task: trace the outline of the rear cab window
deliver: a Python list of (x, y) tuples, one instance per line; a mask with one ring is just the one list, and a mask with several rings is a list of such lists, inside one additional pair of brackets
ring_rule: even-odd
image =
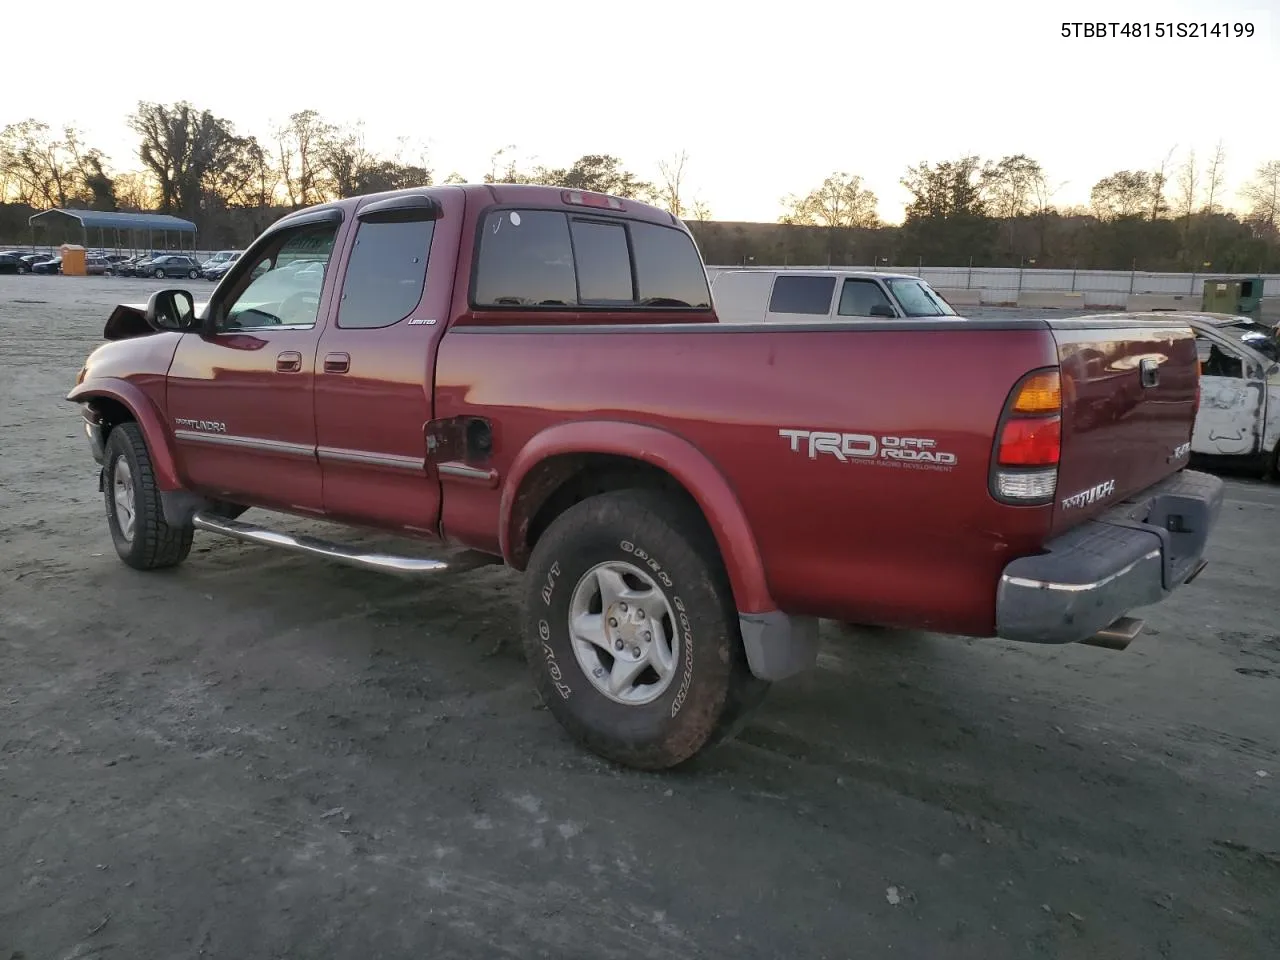
[(703, 265), (692, 239), (683, 230), (652, 223), (592, 213), (546, 209), (495, 209), (483, 218), (472, 292), (472, 305), (483, 308), (504, 308), (639, 310), (652, 309), (710, 311), (711, 297)]
[(768, 309), (768, 313), (826, 316), (830, 314), (835, 290), (836, 276), (799, 275), (780, 274), (775, 278)]

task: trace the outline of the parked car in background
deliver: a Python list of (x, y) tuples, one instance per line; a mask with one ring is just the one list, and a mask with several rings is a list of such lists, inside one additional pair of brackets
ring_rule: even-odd
[(901, 274), (836, 270), (805, 271), (733, 270), (719, 272), (712, 281), (712, 292), (718, 316), (727, 323), (811, 323), (826, 320), (923, 318), (940, 319), (956, 318), (955, 312), (944, 298), (919, 277)]
[[(213, 281), (220, 280), (239, 258), (241, 251), (224, 251), (205, 263), (202, 267), (202, 274), (204, 278)], [(222, 259), (216, 259), (226, 253), (230, 255)]]
[(164, 254), (154, 251), (149, 253), (139, 254), (128, 257), (116, 264), (115, 273), (124, 276), (146, 276), (151, 275), (145, 272), (152, 260)]
[(157, 278), (170, 278), (183, 277), (194, 279), (200, 277), (200, 268), (194, 257), (183, 255), (163, 255), (155, 258), (138, 269), (139, 275), (149, 276)]
[(201, 264), (202, 273), (212, 268), (230, 264), (239, 258), (241, 251), (227, 250), (223, 250), (215, 253)]
[(37, 274), (57, 274), (61, 272), (61, 265), (62, 259), (60, 255), (52, 258), (41, 260), (34, 263), (31, 268), (31, 272)]
[(111, 269), (111, 263), (103, 256), (87, 256), (85, 262), (86, 275), (95, 276), (100, 276), (107, 275)]
[(0, 274), (10, 274), (15, 275), (19, 273), (19, 258), (17, 254), (13, 253), (0, 253)]
[(22, 255), (18, 258), (19, 262), (19, 273), (33, 273), (35, 264), (49, 260), (51, 255), (50, 254), (30, 253)]

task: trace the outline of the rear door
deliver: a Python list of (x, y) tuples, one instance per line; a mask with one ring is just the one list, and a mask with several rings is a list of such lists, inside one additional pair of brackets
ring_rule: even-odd
[(315, 415), (325, 511), (333, 518), (410, 533), (435, 534), (439, 522), (440, 483), (426, 473), (426, 425), (432, 418), (433, 374), (436, 348), (447, 321), (464, 207), (464, 194), (456, 188), (437, 188), (365, 203), (359, 209), (330, 321), (319, 343), (316, 364)]
[(830, 319), (837, 288), (837, 277), (833, 274), (823, 275), (792, 273), (777, 273), (775, 277), (768, 304), (766, 320), (772, 323), (812, 323)]
[(1195, 336), (1186, 324), (1084, 318), (1048, 321), (1057, 342), (1062, 374), (1063, 415), (1061, 456), (1054, 514), (1054, 532), (1060, 532), (1152, 485), (1186, 465), (1195, 413), (1198, 374)]
[(1196, 343), (1201, 369), (1201, 402), (1192, 439), (1192, 449), (1196, 454), (1214, 456), (1245, 456), (1261, 453), (1266, 409), (1267, 385), (1261, 368), (1245, 352), (1227, 339), (1202, 330), (1197, 333)]

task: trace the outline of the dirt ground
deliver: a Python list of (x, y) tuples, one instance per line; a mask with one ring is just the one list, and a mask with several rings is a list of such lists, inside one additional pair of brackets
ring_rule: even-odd
[(1280, 487), (1235, 479), (1204, 575), (1148, 615), (1149, 629), (1123, 654), (1082, 647), (1052, 648), (826, 625), (821, 669), (777, 686), (741, 737), (677, 773), (650, 776), (616, 769), (574, 747), (535, 698), (517, 647), (514, 577), (500, 568), (420, 585), (201, 535), (187, 564), (170, 574), (137, 574), (115, 559), (77, 410), (62, 400), (113, 302), (144, 298), (154, 281), (0, 276), (0, 901), (0, 960), (322, 957), (845, 958), (1276, 958), (1280, 945)]

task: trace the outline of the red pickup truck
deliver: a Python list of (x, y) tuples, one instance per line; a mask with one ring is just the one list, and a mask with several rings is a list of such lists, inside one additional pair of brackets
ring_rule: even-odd
[[(1195, 576), (1223, 498), (1220, 480), (1185, 469), (1199, 394), (1195, 340), (1187, 325), (1111, 316), (1061, 320), (873, 319), (788, 325), (718, 324), (701, 257), (684, 224), (664, 211), (634, 201), (544, 186), (448, 185), (345, 199), (291, 213), (268, 228), (220, 281), (202, 310), (185, 290), (159, 290), (145, 307), (117, 306), (67, 398), (81, 405), (100, 478), (111, 537), (123, 562), (140, 569), (171, 567), (187, 558), (195, 529), (416, 577), (496, 561), (526, 572), (523, 641), (534, 679), (551, 712), (580, 743), (613, 760), (648, 769), (671, 767), (731, 733), (772, 683), (815, 664), (820, 618), (1040, 642), (1125, 646), (1142, 625), (1129, 611), (1158, 601)], [(406, 551), (390, 555), (290, 533), (275, 522), (240, 519), (248, 508), (321, 519), (459, 547), (444, 561)]]

